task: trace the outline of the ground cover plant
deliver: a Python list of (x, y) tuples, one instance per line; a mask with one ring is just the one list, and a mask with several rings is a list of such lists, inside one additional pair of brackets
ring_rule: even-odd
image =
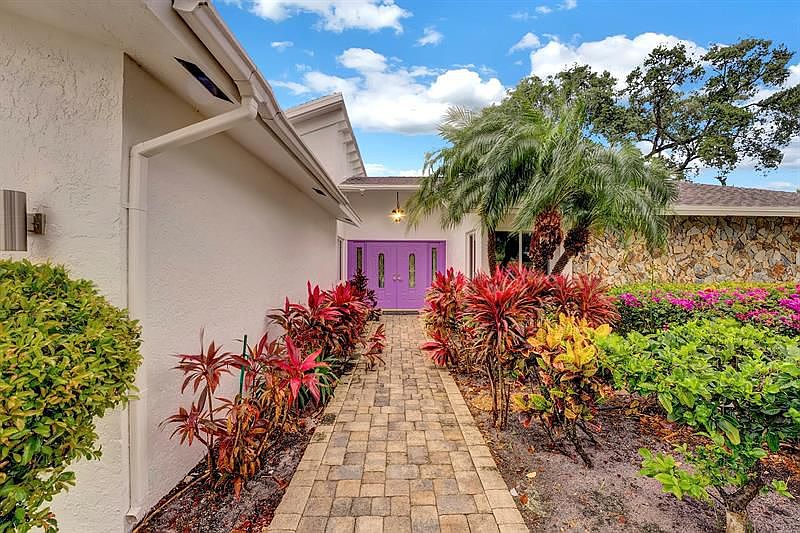
[(141, 363), (139, 325), (127, 317), (127, 313), (111, 305), (89, 281), (72, 279), (63, 267), (19, 261), (1, 260), (0, 265), (0, 434), (0, 532), (22, 532), (37, 528), (57, 530), (56, 518), (46, 505), (54, 496), (74, 484), (74, 473), (67, 469), (76, 459), (95, 459), (101, 456), (94, 421), (110, 409), (125, 403), (135, 391), (133, 386), (136, 368)]
[(752, 284), (731, 283), (708, 286), (663, 284), (626, 286), (615, 289), (617, 300), (616, 304), (620, 319), (615, 325), (615, 329), (623, 334), (630, 331), (651, 332), (696, 318), (729, 317), (744, 323), (750, 323), (765, 327), (778, 334), (792, 336), (800, 336), (800, 285)]
[(670, 327), (667, 331), (646, 335), (633, 332), (624, 337), (614, 334), (602, 342), (607, 364), (617, 386), (644, 395), (655, 396), (670, 420), (689, 425), (702, 440), (696, 444), (679, 444), (675, 449), (693, 468), (683, 468), (671, 454), (655, 454), (644, 448), (642, 474), (658, 479), (666, 491), (680, 498), (685, 495), (705, 501), (715, 499), (726, 508), (729, 532), (747, 530), (746, 510), (751, 501), (761, 492), (771, 490), (791, 498), (785, 480), (771, 478), (761, 461), (770, 452), (778, 452), (781, 446), (796, 442), (800, 436), (800, 345), (795, 341), (750, 324), (741, 324), (733, 319), (702, 319)]

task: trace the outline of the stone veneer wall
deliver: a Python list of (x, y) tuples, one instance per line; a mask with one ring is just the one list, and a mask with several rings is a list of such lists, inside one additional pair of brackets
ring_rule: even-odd
[(800, 281), (800, 218), (780, 217), (718, 217), (676, 216), (671, 219), (669, 241), (665, 250), (651, 255), (639, 241), (624, 246), (609, 237), (593, 238), (586, 252), (573, 261), (573, 272), (603, 275), (612, 284), (642, 282), (651, 280), (673, 282), (707, 282), (731, 280), (744, 281)]

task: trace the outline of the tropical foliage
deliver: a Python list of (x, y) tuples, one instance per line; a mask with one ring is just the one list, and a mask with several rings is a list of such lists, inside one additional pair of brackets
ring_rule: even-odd
[(600, 342), (606, 355), (604, 364), (611, 373), (617, 386), (639, 394), (657, 398), (669, 419), (690, 426), (701, 440), (696, 446), (680, 445), (675, 450), (692, 466), (691, 470), (684, 469), (671, 457), (644, 450), (643, 474), (658, 479), (666, 490), (679, 498), (686, 495), (702, 500), (717, 499), (730, 514), (729, 521), (741, 521), (748, 505), (759, 492), (771, 489), (788, 496), (785, 480), (770, 480), (760, 461), (770, 452), (777, 452), (784, 443), (796, 442), (800, 436), (800, 347), (796, 341), (750, 324), (742, 324), (733, 319), (694, 320), (653, 334), (630, 333), (626, 336), (612, 335)]
[(587, 424), (591, 424), (595, 413), (597, 401), (607, 394), (609, 387), (597, 378), (599, 355), (595, 340), (610, 334), (611, 328), (606, 324), (592, 328), (587, 321), (561, 314), (556, 321), (546, 320), (527, 341), (531, 346), (529, 370), (532, 375), (532, 392), (516, 394), (513, 400), (515, 410), (519, 412), (523, 425), (528, 426), (533, 418), (539, 419), (553, 443), (558, 444), (565, 439), (571, 442), (587, 466), (592, 467), (592, 461), (581, 445), (578, 430), (594, 441), (594, 437)]
[[(379, 359), (384, 347), (383, 325), (379, 326), (367, 343), (362, 339), (373, 307), (368, 291), (360, 290), (346, 282), (327, 291), (308, 282), (306, 304), (291, 302), (287, 297), (283, 307), (272, 311), (268, 317), (283, 330), (283, 334), (273, 340), (265, 333), (255, 346), (247, 346), (242, 356), (226, 351), (212, 341), (206, 348), (201, 337), (201, 348), (197, 353), (177, 355), (179, 362), (176, 368), (184, 374), (181, 393), (189, 389), (194, 398), (188, 408), (181, 407), (161, 424), (174, 426), (172, 436), (179, 436), (181, 444), (192, 445), (196, 440), (207, 448), (207, 469), (204, 475), (214, 484), (231, 483), (237, 498), (245, 482), (259, 470), (263, 453), (281, 432), (291, 428), (307, 407), (325, 404), (338, 378), (338, 373), (344, 370), (360, 344), (366, 347), (365, 357), (372, 368)], [(232, 399), (218, 394), (225, 375), (239, 376), (239, 392)]]
[(664, 166), (658, 160), (646, 161), (638, 149), (629, 144), (603, 145), (590, 140), (584, 129), (586, 109), (582, 101), (544, 110), (525, 91), (517, 91), (501, 104), (476, 113), (460, 109), (451, 109), (440, 127), (440, 135), (450, 144), (427, 157), (426, 172), (419, 189), (407, 203), (412, 224), (438, 211), (442, 227), (452, 227), (462, 222), (468, 214), (475, 213), (487, 229), (494, 230), (510, 220), (517, 231), (533, 228), (532, 251), (535, 266), (543, 271), (563, 238), (564, 251), (553, 271), (559, 273), (571, 258), (583, 251), (593, 231), (612, 233), (622, 237), (638, 234), (655, 247), (663, 243), (667, 230), (663, 215), (664, 207), (675, 198), (675, 189)]
[(728, 317), (767, 328), (781, 335), (800, 336), (800, 285), (776, 285), (731, 284), (723, 286), (664, 285), (623, 287), (616, 290), (616, 307), (621, 319), (616, 324), (616, 329), (622, 333), (632, 331), (653, 332), (697, 318)]
[(37, 528), (52, 530), (56, 528), (56, 518), (46, 505), (57, 494), (75, 483), (74, 473), (67, 469), (76, 459), (95, 459), (100, 457), (95, 421), (108, 411), (126, 402), (132, 393), (136, 368), (141, 363), (138, 323), (128, 319), (126, 312), (109, 304), (89, 281), (72, 279), (63, 267), (46, 264), (34, 265), (27, 261), (1, 260), (0, 265), (0, 423), (0, 532), (22, 532)]

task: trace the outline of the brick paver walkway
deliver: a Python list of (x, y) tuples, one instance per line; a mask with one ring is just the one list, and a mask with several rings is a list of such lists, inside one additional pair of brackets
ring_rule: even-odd
[(367, 372), (362, 362), (348, 379), (339, 385), (325, 412), (331, 424), (318, 427), (268, 529), (271, 533), (287, 531), (310, 532), (388, 532), (528, 532), (526, 526), (454, 381), (447, 371), (434, 367), (419, 350), (423, 335), (418, 316), (385, 316), (387, 336), (386, 366)]

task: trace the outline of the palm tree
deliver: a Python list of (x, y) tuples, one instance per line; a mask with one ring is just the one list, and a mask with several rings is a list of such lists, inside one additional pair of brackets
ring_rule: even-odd
[[(457, 108), (451, 109), (440, 127), (440, 133), (449, 145), (426, 157), (426, 175), (418, 192), (409, 200), (408, 207), (412, 224), (435, 211), (439, 211), (443, 228), (455, 227), (469, 213), (477, 214), (483, 226), (491, 233), (510, 216), (517, 231), (534, 228), (531, 246), (535, 267), (543, 272), (562, 240), (562, 216), (570, 229), (564, 240), (565, 250), (553, 271), (560, 272), (571, 258), (584, 250), (590, 232), (603, 230), (621, 235), (642, 234), (649, 244), (656, 245), (664, 241), (665, 225), (661, 214), (666, 204), (674, 198), (674, 186), (659, 161), (645, 163), (643, 156), (632, 146), (604, 147), (588, 139), (584, 131), (585, 109), (581, 102), (566, 104), (545, 113), (530, 101), (513, 95), (501, 104), (476, 113)], [(495, 256), (490, 249), (490, 266)]]

